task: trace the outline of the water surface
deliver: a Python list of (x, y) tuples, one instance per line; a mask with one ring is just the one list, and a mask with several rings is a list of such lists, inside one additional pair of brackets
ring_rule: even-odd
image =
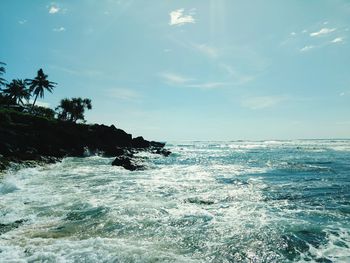
[(302, 140), (298, 141), (224, 142), (191, 142), (167, 144), (173, 154), (168, 158), (147, 154), (140, 154), (149, 168), (144, 171), (131, 172), (110, 165), (113, 159), (94, 156), (86, 158), (67, 158), (58, 164), (7, 172), (0, 182), (0, 262), (306, 262), (350, 262), (350, 140)]

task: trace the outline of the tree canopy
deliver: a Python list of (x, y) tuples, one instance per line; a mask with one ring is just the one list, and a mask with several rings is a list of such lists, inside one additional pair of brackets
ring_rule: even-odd
[[(0, 106), (14, 109), (26, 112), (29, 112), (33, 115), (45, 117), (51, 119), (55, 118), (55, 114), (59, 120), (73, 122), (75, 123), (79, 121), (85, 122), (85, 110), (92, 110), (92, 105), (91, 100), (87, 98), (80, 98), (80, 97), (68, 99), (69, 98), (62, 99), (58, 107), (56, 107), (55, 111), (49, 108), (35, 105), (38, 97), (43, 98), (46, 91), (51, 93), (57, 84), (57, 83), (48, 80), (48, 75), (45, 74), (41, 68), (38, 70), (37, 75), (34, 79), (14, 79), (8, 84), (5, 79), (1, 77), (6, 72), (5, 67), (6, 63), (0, 62), (0, 86), (4, 86), (4, 88), (0, 90)], [(35, 97), (31, 106), (29, 103), (29, 99), (33, 96)]]
[(1, 77), (4, 73), (5, 74), (6, 71), (5, 66), (6, 64), (2, 62), (0, 62), (0, 87), (5, 85), (6, 84), (6, 80), (5, 79)]
[(29, 86), (30, 91), (35, 97), (32, 107), (32, 111), (33, 109), (35, 104), (38, 97), (38, 96), (43, 99), (45, 90), (49, 91), (51, 93), (57, 83), (48, 80), (48, 75), (44, 74), (43, 70), (39, 69), (37, 73), (37, 76), (33, 79), (27, 79), (26, 81)]
[(79, 98), (74, 98), (70, 99), (66, 98), (60, 101), (60, 106), (56, 107), (56, 111), (58, 111), (58, 119), (66, 121), (75, 122), (79, 120), (85, 121), (85, 115), (84, 117), (85, 109), (91, 110), (92, 108), (91, 100), (86, 98), (85, 99)]
[(7, 84), (5, 89), (3, 89), (3, 94), (8, 97), (12, 100), (16, 102), (15, 103), (24, 105), (23, 99), (28, 101), (30, 97), (30, 93), (26, 85), (25, 81), (24, 81), (20, 79), (13, 79), (11, 83)]

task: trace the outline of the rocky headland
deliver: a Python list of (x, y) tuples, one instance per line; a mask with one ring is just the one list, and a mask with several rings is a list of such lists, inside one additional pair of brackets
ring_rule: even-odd
[(164, 148), (164, 143), (146, 140), (142, 137), (133, 138), (131, 134), (129, 134), (113, 125), (109, 126), (97, 124), (83, 124), (44, 118), (11, 110), (0, 110), (0, 171), (5, 169), (14, 163), (21, 163), (29, 165), (33, 165), (45, 163), (53, 163), (59, 161), (65, 157), (82, 157), (94, 154), (99, 154), (103, 156), (116, 158), (112, 164), (123, 167), (128, 170), (133, 170), (144, 169), (144, 166), (137, 161), (135, 154), (141, 151), (145, 151), (166, 156), (171, 152)]

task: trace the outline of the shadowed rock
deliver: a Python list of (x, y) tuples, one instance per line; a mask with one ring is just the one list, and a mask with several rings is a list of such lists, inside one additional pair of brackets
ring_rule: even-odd
[(134, 148), (148, 148), (152, 145), (151, 144), (149, 141), (143, 140), (145, 139), (141, 136), (139, 137), (137, 137), (133, 139), (132, 140), (131, 146)]
[(166, 157), (170, 155), (171, 153), (172, 152), (168, 150), (163, 148), (157, 148), (154, 153), (162, 155)]
[(18, 220), (12, 223), (6, 224), (0, 224), (0, 235), (10, 231), (14, 229), (19, 227), (19, 226), (25, 222), (25, 220), (21, 220), (23, 219), (19, 220)]
[(123, 164), (121, 166), (130, 168), (130, 170), (138, 169), (139, 165), (128, 163), (128, 161), (134, 152), (142, 151), (146, 151), (167, 156), (171, 153), (164, 149), (164, 143), (147, 141), (142, 137), (131, 138), (133, 136), (120, 129), (117, 129), (114, 125), (110, 126), (94, 124), (95, 125), (80, 124), (44, 118), (10, 110), (0, 110), (0, 156), (0, 170), (6, 168), (10, 162), (35, 161), (39, 163), (51, 163), (67, 156), (82, 157), (87, 156), (91, 153), (101, 153), (107, 157), (118, 157), (123, 156), (119, 162)]
[(138, 170), (142, 170), (146, 168), (142, 165), (137, 163), (136, 160), (129, 156), (127, 156), (123, 155), (125, 156), (120, 156), (116, 157), (114, 161), (112, 163), (113, 166), (120, 166), (128, 170), (133, 171)]
[(201, 199), (195, 197), (193, 198), (189, 198), (183, 201), (186, 203), (190, 203), (202, 205), (211, 205), (215, 203), (214, 201)]

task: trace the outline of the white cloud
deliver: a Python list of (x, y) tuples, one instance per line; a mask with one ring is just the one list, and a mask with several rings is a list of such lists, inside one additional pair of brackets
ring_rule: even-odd
[(195, 20), (192, 15), (184, 15), (184, 9), (179, 9), (177, 10), (173, 10), (175, 11), (170, 12), (170, 20), (169, 25), (183, 25), (187, 23), (195, 23)]
[(125, 88), (116, 88), (112, 89), (110, 89), (109, 88), (107, 96), (111, 97), (122, 100), (136, 100), (140, 98), (141, 96), (139, 93), (134, 90)]
[(334, 123), (337, 125), (346, 125), (346, 126), (350, 125), (350, 121), (341, 121)]
[(72, 68), (59, 66), (55, 65), (50, 65), (50, 69), (51, 68), (55, 70), (58, 70), (71, 75), (77, 76), (92, 77), (96, 78), (97, 77), (103, 77), (105, 80), (109, 75), (104, 73), (103, 71), (95, 69), (83, 68), (76, 69)]
[(193, 47), (197, 50), (210, 57), (214, 58), (218, 57), (219, 53), (218, 49), (217, 49), (206, 44), (194, 44)]
[(225, 82), (204, 82), (206, 83), (190, 84), (184, 85), (187, 87), (193, 88), (206, 89), (214, 89), (223, 87), (229, 85), (229, 83)]
[(255, 76), (251, 75), (243, 74), (235, 69), (230, 65), (223, 63), (219, 65), (221, 68), (225, 70), (228, 75), (232, 80), (232, 84), (241, 85), (249, 82), (254, 80), (255, 78)]
[(161, 77), (165, 79), (166, 80), (168, 84), (183, 84), (188, 82), (194, 79), (187, 78), (179, 74), (175, 73), (167, 72), (163, 72), (165, 73), (161, 73)]
[(22, 19), (24, 20), (19, 20), (18, 23), (22, 25), (28, 22), (26, 21), (28, 20)]
[(280, 103), (286, 100), (286, 97), (282, 96), (260, 96), (256, 97), (252, 97), (244, 99), (241, 103), (243, 107), (244, 107), (248, 108), (252, 110), (256, 110), (260, 109), (269, 108), (275, 106)]
[(219, 65), (221, 66), (219, 67), (221, 67), (227, 72), (229, 76), (235, 76), (237, 75), (237, 71), (230, 65), (223, 63)]
[(290, 34), (291, 36), (295, 36), (296, 34), (296, 32), (291, 32)]
[(334, 39), (330, 42), (333, 43), (338, 43), (343, 42), (343, 38), (342, 37), (338, 37)]
[(205, 82), (201, 83), (196, 80), (196, 79), (192, 78), (188, 78), (179, 74), (175, 73), (165, 72), (166, 73), (161, 73), (160, 76), (164, 79), (167, 84), (172, 85), (191, 88), (206, 89), (213, 89), (218, 88), (232, 84), (233, 83), (225, 82)]
[(344, 96), (345, 94), (345, 92), (342, 92), (338, 95), (340, 96)]
[(199, 52), (211, 58), (216, 58), (220, 56), (224, 52), (218, 48), (205, 43), (201, 43), (201, 44), (188, 41), (179, 39), (172, 36), (169, 39), (178, 45), (186, 49), (190, 49), (188, 50)]
[(315, 37), (328, 34), (333, 32), (336, 31), (336, 28), (323, 28), (319, 30), (319, 31), (311, 33), (310, 34), (311, 37)]
[(61, 26), (62, 27), (54, 28), (53, 31), (56, 32), (63, 32), (67, 30), (65, 28)]
[(59, 12), (60, 10), (60, 8), (59, 7), (55, 5), (51, 5), (49, 8), (49, 13), (51, 14), (55, 14)]
[(308, 46), (304, 46), (304, 47), (300, 49), (300, 52), (304, 52), (309, 51), (314, 48), (316, 48), (312, 45), (306, 45)]

